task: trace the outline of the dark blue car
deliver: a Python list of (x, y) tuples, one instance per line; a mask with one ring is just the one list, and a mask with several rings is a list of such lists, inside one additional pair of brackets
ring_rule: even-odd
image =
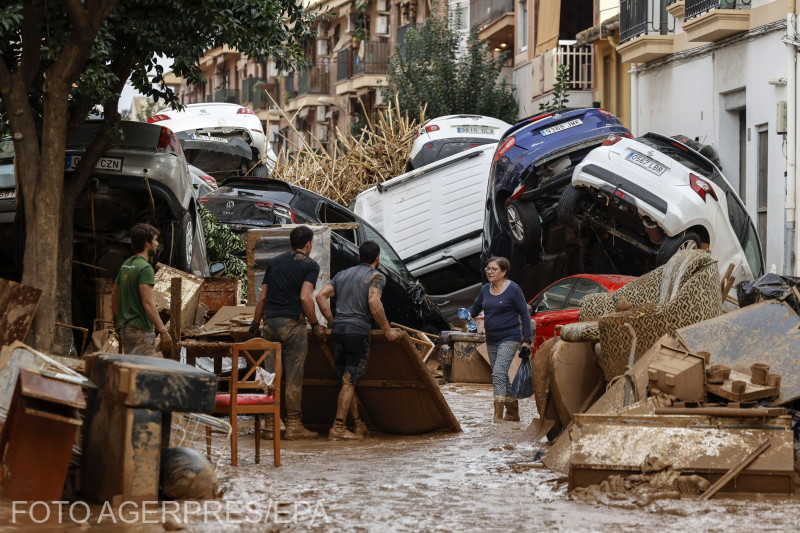
[(527, 264), (535, 264), (548, 249), (546, 234), (549, 228), (557, 225), (556, 205), (563, 189), (570, 181), (574, 167), (592, 150), (613, 134), (632, 137), (628, 129), (611, 112), (596, 108), (564, 109), (532, 117), (518, 123), (503, 134), (495, 153), (490, 176), (484, 224), (483, 261), (492, 256), (523, 258)]

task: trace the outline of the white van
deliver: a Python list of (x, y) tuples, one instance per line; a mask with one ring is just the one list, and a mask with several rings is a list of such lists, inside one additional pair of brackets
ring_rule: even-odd
[(471, 306), (481, 286), (480, 257), (485, 203), (490, 167), (497, 142), (478, 146), (422, 167), (377, 185), (359, 194), (350, 207), (355, 213), (369, 222), (390, 242), (410, 271), (423, 285), (431, 299), (438, 305), (447, 319), (458, 324), (457, 308)]

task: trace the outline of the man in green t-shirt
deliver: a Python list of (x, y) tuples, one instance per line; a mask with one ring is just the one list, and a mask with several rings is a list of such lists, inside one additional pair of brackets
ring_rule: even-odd
[(125, 261), (121, 267), (115, 282), (112, 295), (112, 307), (115, 325), (119, 333), (123, 353), (134, 355), (154, 355), (156, 351), (155, 336), (158, 332), (162, 344), (170, 345), (171, 339), (159, 315), (153, 299), (153, 289), (155, 272), (149, 261), (157, 254), (159, 230), (148, 224), (138, 223), (130, 231), (131, 244), (134, 255)]

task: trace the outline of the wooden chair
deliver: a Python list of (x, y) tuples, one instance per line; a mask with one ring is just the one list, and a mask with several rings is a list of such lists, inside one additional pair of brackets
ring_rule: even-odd
[[(281, 343), (270, 342), (260, 338), (255, 338), (245, 342), (234, 344), (232, 354), (232, 368), (229, 393), (217, 393), (214, 414), (229, 414), (232, 431), (231, 436), (231, 466), (238, 466), (238, 450), (237, 417), (241, 414), (255, 414), (255, 461), (258, 465), (260, 458), (260, 415), (273, 413), (274, 466), (280, 467), (280, 400), (281, 378)], [(258, 388), (257, 382), (250, 380), (256, 368), (262, 365), (270, 355), (275, 361), (274, 397), (266, 394), (243, 393), (239, 392)], [(248, 368), (243, 376), (239, 376), (238, 367), (240, 354), (244, 356), (248, 363)]]

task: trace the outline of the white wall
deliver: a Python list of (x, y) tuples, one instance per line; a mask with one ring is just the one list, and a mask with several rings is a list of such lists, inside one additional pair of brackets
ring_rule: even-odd
[(652, 130), (667, 135), (683, 134), (714, 146), (720, 154), (723, 172), (735, 189), (739, 189), (739, 174), (738, 115), (724, 109), (725, 94), (740, 89), (745, 89), (747, 124), (750, 134), (746, 147), (746, 193), (743, 200), (755, 222), (757, 193), (757, 126), (767, 124), (769, 135), (767, 242), (763, 243), (767, 270), (774, 263), (781, 273), (783, 255), (784, 203), (786, 162), (783, 153), (783, 136), (774, 133), (777, 101), (786, 100), (785, 87), (769, 85), (768, 79), (786, 76), (787, 50), (781, 39), (782, 32), (775, 32), (749, 42), (745, 41), (683, 63), (675, 62), (662, 67), (638, 74), (638, 80), (631, 85), (638, 92), (637, 107), (634, 111), (638, 119), (637, 136)]
[(532, 71), (533, 63), (529, 62), (519, 68), (514, 69), (513, 74), (513, 84), (515, 88), (515, 93), (519, 106), (518, 118), (524, 118), (535, 114), (539, 107), (533, 105), (531, 100), (532, 96)]

